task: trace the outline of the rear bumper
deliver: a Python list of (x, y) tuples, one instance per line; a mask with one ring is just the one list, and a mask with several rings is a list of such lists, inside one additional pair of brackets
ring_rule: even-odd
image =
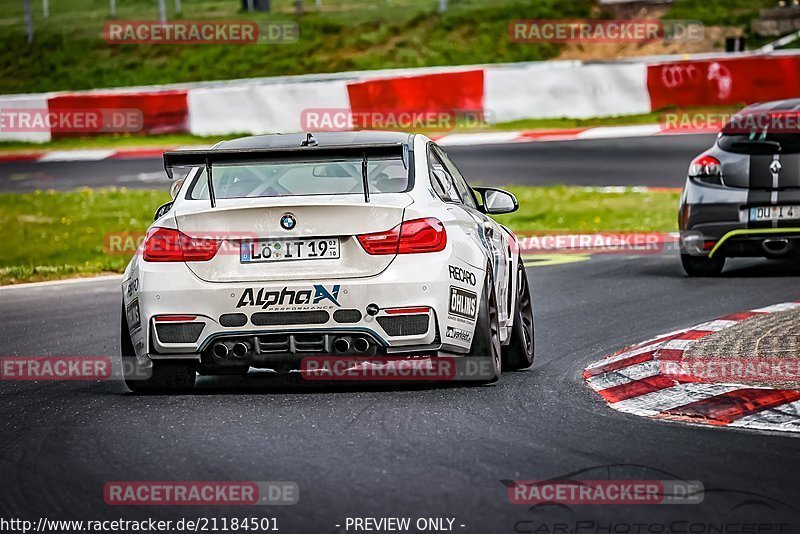
[[(679, 212), (679, 225), (681, 236), (681, 250), (692, 255), (714, 257), (800, 257), (800, 220), (781, 221), (776, 223), (768, 222), (749, 222), (748, 207), (770, 205), (770, 202), (755, 202), (747, 189), (705, 185), (689, 180), (684, 191)], [(781, 191), (777, 205), (800, 205), (800, 190)]]
[(681, 225), (681, 250), (692, 255), (714, 257), (752, 257), (793, 258), (800, 257), (800, 221), (782, 221), (780, 227), (752, 227), (748, 222), (725, 221), (723, 222), (708, 222), (691, 226)]
[(795, 258), (800, 257), (800, 227), (792, 228), (783, 228), (755, 229), (747, 228), (731, 230), (722, 236), (708, 253), (709, 259), (716, 256), (731, 257), (748, 257)]
[[(162, 264), (139, 261), (122, 286), (126, 308), (137, 307), (142, 326), (130, 332), (139, 359), (184, 359), (215, 363), (212, 350), (216, 344), (223, 343), (231, 350), (237, 341), (245, 342), (249, 348), (247, 362), (264, 366), (282, 359), (294, 360), (305, 355), (382, 355), (447, 352), (456, 353), (469, 351), (469, 341), (446, 339), (445, 333), (456, 318), (448, 314), (451, 280), (447, 255), (430, 254), (399, 257), (383, 273), (369, 278), (320, 280), (277, 283), (211, 283), (200, 280), (183, 264)], [(339, 338), (346, 338), (352, 350), (336, 350), (335, 341)], [(465, 321), (460, 327), (471, 338), (475, 321)], [(470, 267), (477, 276), (476, 287), (482, 287), (484, 273)], [(355, 350), (356, 342), (363, 344), (363, 339), (370, 341), (368, 350)], [(193, 316), (175, 321), (163, 320), (165, 316)], [(398, 308), (412, 309), (388, 314)], [(367, 310), (373, 308), (378, 310), (373, 316)]]

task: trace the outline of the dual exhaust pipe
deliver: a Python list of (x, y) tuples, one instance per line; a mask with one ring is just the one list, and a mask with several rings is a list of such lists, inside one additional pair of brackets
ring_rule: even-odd
[(213, 346), (212, 351), (213, 354), (217, 359), (222, 360), (229, 358), (231, 356), (238, 359), (242, 359), (246, 357), (250, 351), (250, 347), (244, 342), (237, 342), (230, 348), (225, 343), (219, 342)]
[[(340, 337), (334, 340), (333, 345), (334, 351), (338, 353), (345, 353), (349, 352), (351, 348), (351, 344), (348, 338)], [(368, 351), (370, 347), (370, 343), (365, 337), (358, 337), (353, 340), (352, 347), (356, 353), (363, 353)]]

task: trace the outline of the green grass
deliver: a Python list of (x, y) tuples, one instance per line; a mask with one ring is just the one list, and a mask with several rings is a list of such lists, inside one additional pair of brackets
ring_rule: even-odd
[[(372, 69), (545, 60), (557, 57), (563, 46), (549, 43), (512, 43), (507, 35), (509, 22), (516, 19), (556, 19), (606, 17), (611, 15), (596, 11), (593, 0), (449, 0), (449, 10), (443, 14), (437, 13), (438, 0), (322, 0), (322, 10), (316, 10), (314, 0), (304, 0), (305, 13), (296, 16), (293, 0), (272, 0), (273, 13), (243, 13), (238, 0), (182, 0), (183, 13), (174, 13), (174, 2), (166, 0), (169, 20), (209, 20), (296, 21), (300, 28), (300, 40), (293, 44), (271, 45), (108, 45), (102, 38), (103, 26), (109, 19), (109, 0), (88, 0), (50, 1), (50, 16), (44, 19), (41, 1), (32, 0), (35, 36), (32, 46), (26, 43), (22, 0), (0, 0), (0, 94), (98, 88)], [(720, 25), (742, 28), (748, 35), (751, 22), (762, 8), (775, 6), (775, 0), (676, 0), (664, 18), (698, 20), (709, 26)], [(158, 16), (155, 0), (118, 0), (116, 20), (156, 20)], [(769, 40), (747, 35), (750, 45)]]
[[(676, 0), (664, 18), (680, 20), (699, 20), (707, 26), (719, 26), (741, 28), (746, 39), (747, 48), (751, 50), (758, 48), (777, 39), (771, 36), (762, 37), (755, 34), (751, 29), (751, 22), (758, 16), (761, 9), (774, 8), (779, 4), (776, 0), (730, 0), (720, 1), (698, 0)], [(793, 48), (797, 46), (797, 42), (788, 44), (787, 48)]]
[[(42, 19), (40, 2), (33, 0), (36, 28), (34, 44), (26, 45), (21, 0), (0, 0), (0, 89), (0, 93), (11, 93), (185, 82), (372, 69), (539, 60), (555, 57), (561, 46), (544, 43), (512, 43), (508, 37), (508, 22), (522, 18), (576, 18), (590, 16), (591, 0), (491, 0), (450, 0), (450, 9), (444, 14), (437, 13), (438, 0), (323, 0), (323, 11), (316, 11), (313, 0), (305, 0), (306, 14), (294, 15), (292, 0), (273, 0), (273, 14), (241, 14), (238, 0), (183, 0), (184, 14), (169, 18), (220, 20), (229, 19), (298, 21), (301, 37), (295, 44), (267, 45), (108, 45), (102, 38), (102, 28), (108, 20), (108, 0), (51, 1), (51, 16)], [(118, 3), (117, 20), (155, 20), (158, 16), (153, 0), (128, 0)], [(170, 10), (174, 3), (167, 0)]]
[(773, 8), (779, 3), (775, 0), (728, 0), (720, 1), (698, 0), (676, 0), (664, 18), (683, 20), (699, 20), (706, 25), (733, 26), (739, 26), (749, 32), (751, 20), (758, 17), (760, 9)]
[(520, 206), (518, 212), (497, 217), (500, 222), (510, 227), (518, 234), (555, 231), (598, 232), (677, 231), (678, 192), (652, 191), (642, 192), (630, 189), (619, 192), (604, 192), (581, 187), (561, 186), (544, 187), (511, 187), (507, 189), (517, 196)]
[(4, 230), (5, 242), (0, 253), (0, 284), (4, 284), (91, 275), (106, 272), (122, 272), (132, 254), (110, 254), (106, 252), (110, 235), (124, 232), (141, 233), (152, 220), (155, 209), (170, 198), (165, 191), (134, 191), (122, 189), (82, 190), (70, 192), (39, 191), (27, 194), (0, 194), (0, 225)]
[[(4, 230), (5, 241), (0, 251), (0, 284), (5, 284), (93, 275), (106, 272), (122, 272), (132, 254), (131, 250), (115, 253), (119, 249), (109, 236), (129, 235), (135, 240), (148, 226), (157, 207), (168, 200), (167, 192), (117, 189), (84, 189), (71, 192), (42, 191), (26, 194), (0, 194), (0, 224)], [(604, 231), (675, 231), (676, 225), (678, 194), (667, 192), (637, 192), (630, 190), (614, 193), (605, 193), (577, 187), (556, 186), (552, 187), (510, 187), (518, 197), (521, 207), (518, 212), (497, 218), (520, 235), (553, 231), (599, 232)]]

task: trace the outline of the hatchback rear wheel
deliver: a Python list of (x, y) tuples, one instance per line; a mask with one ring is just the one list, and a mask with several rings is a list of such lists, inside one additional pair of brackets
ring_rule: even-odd
[(683, 267), (688, 276), (693, 277), (712, 277), (720, 275), (725, 265), (725, 257), (721, 256), (717, 256), (713, 258), (709, 258), (705, 256), (695, 256), (685, 253), (681, 253), (681, 259)]

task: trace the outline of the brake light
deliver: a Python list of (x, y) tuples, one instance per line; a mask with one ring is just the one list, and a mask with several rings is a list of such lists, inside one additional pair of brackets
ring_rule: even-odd
[(358, 235), (357, 239), (367, 253), (371, 255), (382, 255), (395, 254), (397, 253), (401, 224), (388, 231), (368, 234)]
[(712, 183), (721, 183), (720, 180), (721, 168), (719, 160), (712, 156), (708, 155), (701, 155), (693, 160), (690, 165), (688, 173), (689, 177)]
[(360, 235), (356, 237), (366, 252), (371, 255), (384, 255), (438, 252), (445, 248), (447, 241), (446, 231), (442, 222), (435, 218), (423, 218), (403, 222), (389, 231)]
[(211, 260), (217, 253), (221, 244), (219, 240), (192, 237), (174, 229), (156, 227), (149, 231), (145, 241), (143, 257), (145, 261), (156, 262), (173, 262), (206, 261)]

